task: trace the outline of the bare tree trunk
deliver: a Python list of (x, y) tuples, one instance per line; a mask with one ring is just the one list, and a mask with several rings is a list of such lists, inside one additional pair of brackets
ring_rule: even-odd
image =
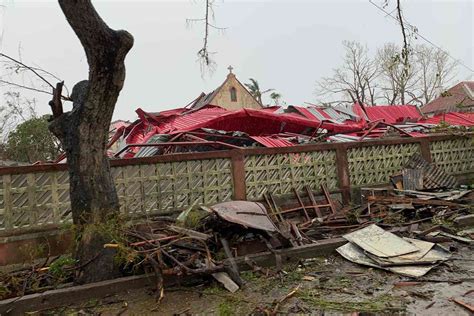
[(117, 270), (114, 263), (114, 251), (104, 248), (104, 244), (110, 242), (113, 237), (113, 232), (117, 225), (117, 217), (119, 213), (119, 204), (106, 153), (106, 143), (110, 123), (118, 96), (123, 86), (125, 75), (124, 58), (133, 45), (133, 37), (127, 31), (117, 31), (110, 29), (97, 13), (89, 0), (59, 0), (60, 6), (68, 22), (76, 34), (85, 50), (89, 66), (89, 79), (75, 85), (72, 92), (73, 109), (63, 114), (59, 98), (50, 102), (53, 108), (53, 120), (50, 125), (50, 129), (60, 140), (66, 153), (70, 179), (70, 192), (73, 220), (77, 230), (75, 255), (78, 260), (79, 270), (75, 278), (78, 283), (94, 282), (115, 277)]

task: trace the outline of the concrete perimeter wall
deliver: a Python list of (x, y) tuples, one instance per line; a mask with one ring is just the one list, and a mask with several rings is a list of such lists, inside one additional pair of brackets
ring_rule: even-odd
[[(331, 192), (340, 192), (344, 201), (349, 202), (351, 190), (362, 187), (386, 184), (392, 174), (399, 172), (412, 154), (419, 153), (427, 160), (435, 163), (449, 173), (471, 179), (474, 174), (474, 134), (468, 134), (463, 136), (443, 135), (414, 138), (400, 138), (359, 142), (305, 145), (281, 148), (258, 148), (196, 153), (189, 153), (111, 161), (112, 170), (121, 204), (121, 212), (131, 217), (143, 217), (163, 214), (182, 209), (192, 205), (209, 204), (236, 199), (259, 200), (267, 190), (276, 196), (290, 193), (293, 187), (301, 191), (306, 185), (319, 192), (320, 183), (325, 183)], [(37, 165), (33, 166), (0, 168), (0, 265), (15, 261), (13, 253), (6, 251), (6, 244), (40, 238), (49, 239), (53, 233), (71, 222), (69, 194), (69, 179), (66, 165)], [(64, 235), (64, 230), (57, 235)], [(56, 244), (55, 249), (62, 248)]]

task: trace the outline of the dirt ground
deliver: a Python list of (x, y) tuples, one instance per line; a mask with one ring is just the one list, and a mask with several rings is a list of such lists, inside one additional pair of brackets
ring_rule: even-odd
[[(75, 307), (66, 307), (52, 311), (45, 311), (40, 314), (87, 315), (257, 315), (273, 314), (352, 315), (357, 312), (361, 315), (470, 315), (468, 311), (449, 299), (456, 298), (474, 306), (474, 289), (474, 247), (456, 245), (458, 249), (450, 261), (435, 268), (425, 276), (416, 280), (421, 283), (402, 286), (396, 283), (414, 280), (391, 273), (354, 264), (342, 258), (337, 254), (325, 258), (321, 257), (292, 264), (286, 265), (283, 272), (277, 274), (271, 270), (261, 272), (249, 271), (241, 273), (246, 283), (237, 293), (229, 293), (214, 281), (192, 286), (169, 288), (165, 290), (165, 296), (161, 304), (156, 303), (155, 294), (151, 288), (130, 291), (119, 295), (111, 296), (99, 301), (92, 300)], [(294, 291), (290, 298), (283, 298)]]

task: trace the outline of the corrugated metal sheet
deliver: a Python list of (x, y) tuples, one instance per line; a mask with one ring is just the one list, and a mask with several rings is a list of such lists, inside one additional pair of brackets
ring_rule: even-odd
[[(354, 142), (359, 140), (361, 136), (357, 136), (345, 134), (337, 134), (329, 137), (328, 136), (328, 140), (331, 142)], [(371, 137), (366, 136), (364, 139), (366, 140), (371, 139), (373, 138)]]
[[(465, 81), (457, 84), (445, 92), (443, 95), (428, 103), (421, 108), (421, 112), (427, 114), (434, 114), (444, 112), (472, 112), (474, 108), (474, 81)], [(459, 105), (465, 105), (460, 107)]]
[[(135, 157), (143, 157), (154, 156), (158, 150), (158, 147), (141, 147), (138, 151), (134, 156)], [(146, 141), (146, 143), (151, 144), (156, 144), (166, 142), (169, 140), (170, 136), (168, 135), (159, 134), (155, 134)]]
[(293, 146), (296, 145), (287, 140), (282, 138), (269, 136), (251, 136), (249, 137), (266, 147), (286, 147)]
[(421, 120), (420, 123), (429, 124), (440, 124), (441, 122), (445, 122), (451, 125), (462, 126), (468, 126), (466, 127), (474, 126), (474, 113), (457, 113), (451, 112), (453, 113), (440, 114), (424, 120)]
[[(366, 115), (358, 104), (350, 106), (341, 106), (328, 108), (322, 107), (310, 107), (290, 106), (286, 108), (276, 106), (259, 110), (245, 109), (231, 111), (211, 105), (198, 110), (188, 110), (178, 109), (166, 111), (162, 113), (151, 114), (139, 109), (140, 119), (126, 128), (127, 133), (125, 137), (127, 144), (134, 143), (153, 142), (158, 139), (150, 138), (156, 134), (172, 134), (206, 128), (229, 132), (238, 131), (248, 134), (256, 141), (267, 147), (284, 147), (294, 145), (289, 140), (268, 135), (274, 135), (286, 132), (300, 134), (312, 133), (317, 128), (333, 133), (342, 133), (346, 135), (336, 135), (329, 141), (353, 141), (361, 134), (352, 134), (367, 128)], [(388, 123), (394, 123), (409, 119), (419, 121), (418, 125), (438, 124), (444, 118), (449, 124), (469, 126), (474, 126), (474, 113), (452, 113), (420, 121), (421, 115), (415, 106), (375, 106), (366, 108), (368, 118), (372, 121), (383, 119)], [(404, 123), (399, 126), (415, 137), (425, 136), (419, 126)], [(367, 138), (376, 138), (385, 134), (386, 128), (372, 130)], [(148, 150), (135, 148), (132, 152), (140, 152), (140, 156), (149, 154), (153, 149)]]
[(360, 119), (360, 115), (356, 113), (353, 105), (341, 105), (343, 104), (333, 107), (339, 111), (339, 112), (344, 113), (351, 117), (352, 119), (356, 120)]
[(309, 107), (291, 106), (296, 110), (302, 115), (309, 119), (320, 121), (330, 121), (341, 124), (349, 120), (355, 121), (360, 121), (360, 116), (355, 113), (352, 109), (352, 107), (339, 106), (331, 107), (321, 107), (311, 106)]
[(158, 132), (163, 133), (167, 133), (175, 131), (187, 131), (201, 127), (204, 124), (216, 118), (233, 113), (222, 108), (218, 107), (206, 107), (199, 110), (177, 116), (172, 120), (164, 124), (158, 126)]
[(308, 111), (311, 115), (313, 115), (318, 121), (327, 120), (328, 117), (324, 115), (321, 111), (319, 111), (315, 108), (308, 108), (304, 110)]
[(369, 121), (373, 121), (382, 120), (388, 123), (396, 123), (402, 122), (406, 120), (413, 120), (417, 121), (423, 117), (416, 106), (408, 105), (381, 105), (375, 106), (365, 107)]
[(426, 189), (451, 188), (457, 187), (458, 183), (456, 178), (446, 173), (440, 168), (439, 168), (433, 163), (428, 163), (420, 154), (416, 154), (411, 157), (406, 166), (407, 168), (416, 169), (421, 169), (423, 174), (423, 187)]
[(348, 115), (337, 110), (333, 108), (326, 108), (324, 109), (320, 109), (323, 111), (328, 115), (329, 115), (331, 119), (337, 122), (342, 123), (347, 120), (351, 120), (352, 119), (351, 116)]

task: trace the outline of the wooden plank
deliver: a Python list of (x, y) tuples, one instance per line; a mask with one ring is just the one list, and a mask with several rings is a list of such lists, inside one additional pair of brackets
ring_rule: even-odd
[(324, 184), (321, 184), (321, 188), (324, 194), (329, 206), (331, 210), (332, 214), (336, 214), (336, 209), (334, 204), (332, 200), (329, 192), (327, 188)]
[(402, 170), (403, 184), (403, 189), (406, 190), (422, 190), (423, 188), (423, 170), (421, 169), (411, 169), (407, 168)]
[(296, 189), (297, 188), (293, 188), (293, 190), (298, 201), (301, 207), (304, 212), (306, 218), (309, 222), (311, 220), (305, 207), (303, 202)]
[(409, 204), (407, 203), (422, 205), (448, 206), (464, 208), (467, 206), (465, 205), (459, 204), (451, 202), (438, 200), (426, 200), (413, 198), (401, 197), (388, 197), (374, 196), (370, 196), (366, 199), (370, 202), (393, 203)]
[(323, 217), (320, 209), (318, 206), (318, 205), (312, 192), (310, 187), (308, 186), (306, 186), (306, 190), (311, 201), (312, 205), (314, 208), (318, 218), (322, 218)]

